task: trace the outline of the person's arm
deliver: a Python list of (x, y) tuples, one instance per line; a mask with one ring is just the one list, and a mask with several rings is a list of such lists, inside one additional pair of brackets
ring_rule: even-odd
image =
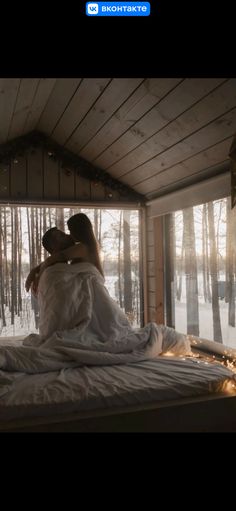
[(34, 283), (38, 277), (40, 273), (41, 265), (38, 265), (38, 266), (32, 269), (28, 275), (25, 284), (25, 288), (28, 293), (32, 284), (33, 284), (33, 290), (35, 291), (34, 287), (35, 289)]
[(88, 262), (89, 261), (88, 256), (88, 251), (87, 247), (83, 244), (79, 243), (74, 245), (56, 253), (50, 256), (41, 264), (39, 276), (40, 276), (47, 267), (59, 262), (67, 262), (67, 261), (79, 258), (83, 259)]

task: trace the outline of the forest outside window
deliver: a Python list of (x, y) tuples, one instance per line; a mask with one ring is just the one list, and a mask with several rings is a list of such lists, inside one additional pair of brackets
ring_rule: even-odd
[(172, 281), (172, 324), (179, 331), (222, 343), (229, 346), (236, 348), (236, 328), (235, 305), (236, 284), (235, 280), (236, 264), (236, 208), (231, 209), (231, 197), (222, 199), (182, 210), (172, 214), (172, 228), (170, 234), (171, 257), (173, 274)]
[(90, 209), (43, 207), (11, 207), (1, 206), (0, 211), (0, 329), (0, 336), (26, 335), (30, 332), (37, 332), (39, 314), (37, 300), (25, 291), (24, 284), (30, 268), (36, 266), (49, 255), (42, 247), (41, 240), (44, 232), (54, 225), (68, 233), (66, 222), (71, 215), (81, 212), (87, 214), (93, 225), (95, 234), (100, 246), (102, 260), (105, 277), (105, 284), (112, 298), (117, 302), (127, 315), (135, 328), (142, 325), (140, 273), (139, 210)]

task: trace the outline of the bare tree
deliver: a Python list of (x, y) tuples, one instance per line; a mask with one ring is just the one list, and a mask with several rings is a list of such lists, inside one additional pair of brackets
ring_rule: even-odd
[(130, 239), (130, 210), (124, 210), (123, 215), (123, 222), (124, 256), (124, 304), (125, 312), (131, 314), (133, 310), (132, 303), (132, 289), (131, 266), (131, 262)]
[(229, 304), (228, 311), (228, 325), (235, 327), (235, 294), (234, 271), (234, 265), (235, 255), (233, 239), (234, 238), (235, 220), (234, 210), (231, 211), (231, 199), (227, 197), (227, 226), (226, 249), (226, 257), (227, 277), (226, 281), (227, 285), (227, 300)]
[(0, 307), (0, 315), (2, 322), (2, 326), (5, 327), (6, 325), (5, 309), (4, 302), (5, 302), (4, 295), (4, 270), (2, 254), (3, 254), (2, 248), (3, 242), (2, 218), (2, 209), (0, 206), (0, 298), (1, 302)]
[(56, 208), (56, 224), (59, 229), (64, 230), (65, 226), (64, 215), (64, 208)]
[(11, 318), (11, 322), (12, 326), (14, 323), (15, 303), (15, 270), (14, 259), (15, 249), (14, 251), (15, 245), (15, 235), (14, 216), (14, 212), (12, 207), (11, 210), (11, 301), (10, 306)]
[(121, 210), (120, 212), (119, 226), (118, 239), (118, 284), (119, 304), (122, 309), (123, 307), (123, 302), (122, 283), (122, 276), (121, 257), (121, 249), (122, 229), (122, 220), (123, 214)]
[(181, 300), (182, 288), (182, 277), (184, 266), (184, 228), (183, 230), (182, 239), (181, 254), (179, 264), (179, 281), (176, 292), (176, 297), (179, 302)]
[(207, 294), (206, 275), (206, 223), (205, 219), (206, 213), (206, 209), (204, 208), (205, 204), (203, 207), (202, 214), (202, 261), (203, 281), (203, 291), (205, 304), (207, 301)]
[(98, 210), (96, 207), (94, 210), (94, 231), (96, 239), (98, 239)]
[(10, 282), (9, 267), (8, 263), (7, 246), (8, 242), (7, 233), (7, 209), (5, 206), (4, 211), (4, 256), (5, 264), (4, 268), (5, 278), (5, 286), (4, 284), (5, 290), (5, 306), (9, 306), (10, 304)]
[(217, 274), (218, 276), (217, 267), (217, 256), (215, 231), (214, 218), (214, 212), (213, 203), (209, 201), (208, 206), (208, 216), (209, 228), (210, 250), (210, 267), (212, 290), (212, 300), (213, 322), (213, 336), (215, 341), (222, 343), (222, 338), (221, 325), (219, 305), (218, 290), (218, 281)]
[(210, 272), (209, 253), (209, 230), (208, 221), (207, 210), (207, 206), (205, 203), (203, 207), (203, 212), (205, 223), (205, 233), (206, 235), (205, 240), (206, 244), (205, 247), (206, 275), (206, 282), (207, 300), (210, 304), (212, 301), (211, 289), (210, 284)]
[(187, 208), (183, 210), (184, 238), (185, 260), (186, 290), (187, 314), (187, 333), (199, 336), (199, 319), (198, 296), (197, 267), (195, 244), (194, 218), (193, 213), (193, 208)]

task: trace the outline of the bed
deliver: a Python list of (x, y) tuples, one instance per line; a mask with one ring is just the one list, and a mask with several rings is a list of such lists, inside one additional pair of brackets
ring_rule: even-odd
[[(133, 363), (121, 364), (116, 366), (82, 367), (69, 368), (38, 374), (29, 374), (0, 371), (0, 431), (82, 431), (236, 431), (236, 385), (235, 372), (218, 361), (224, 362), (223, 357), (227, 356), (229, 360), (233, 360), (235, 350), (229, 350), (224, 346), (208, 341), (192, 339), (192, 356), (159, 356), (155, 359)], [(22, 338), (8, 338), (0, 340), (2, 345), (21, 345)]]

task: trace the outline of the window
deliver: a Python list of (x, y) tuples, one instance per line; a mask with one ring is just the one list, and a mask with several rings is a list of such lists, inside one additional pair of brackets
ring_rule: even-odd
[(89, 209), (38, 207), (0, 207), (0, 244), (1, 248), (0, 263), (1, 280), (0, 289), (0, 330), (1, 336), (26, 335), (30, 332), (37, 332), (38, 324), (38, 312), (37, 302), (24, 289), (25, 280), (30, 269), (40, 263), (48, 255), (41, 245), (42, 234), (49, 228), (55, 226), (68, 232), (66, 222), (71, 215), (80, 212), (87, 214), (91, 221), (100, 246), (105, 276), (105, 284), (112, 298), (118, 303), (128, 316), (133, 326), (140, 326), (142, 322), (142, 316), (140, 312), (140, 267), (139, 226), (139, 210)]
[(172, 225), (169, 235), (169, 254), (172, 264), (172, 310), (172, 324), (179, 331), (199, 336), (203, 338), (216, 341), (235, 348), (236, 342), (235, 296), (236, 290), (235, 274), (236, 270), (236, 207), (231, 211), (231, 199), (229, 197), (189, 208), (173, 213), (171, 217)]

